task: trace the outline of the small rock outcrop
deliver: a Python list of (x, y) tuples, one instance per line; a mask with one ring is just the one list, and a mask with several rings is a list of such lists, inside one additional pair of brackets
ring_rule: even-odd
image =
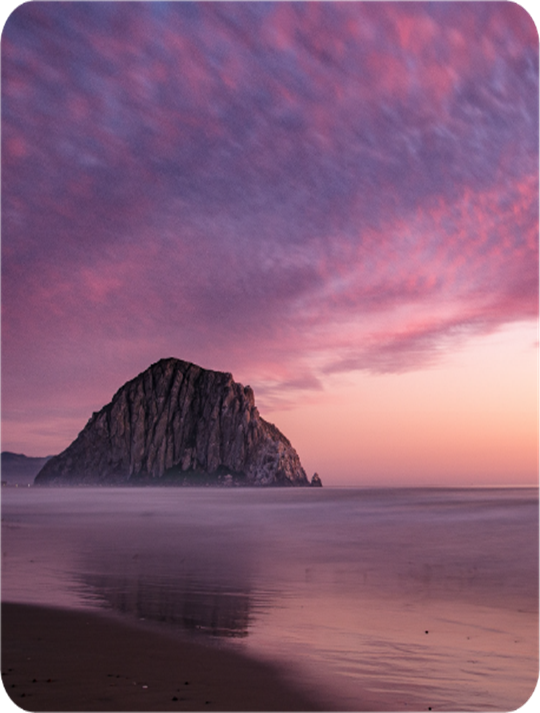
[(315, 472), (312, 478), (310, 483), (311, 487), (322, 487), (322, 482), (318, 473), (316, 472)]
[(296, 452), (286, 437), (274, 426), (261, 418), (255, 405), (252, 388), (235, 382), (230, 373), (207, 370), (188, 362), (170, 358), (161, 360), (120, 388), (110, 403), (94, 413), (83, 430), (68, 448), (48, 461), (36, 476), (34, 485), (146, 485), (207, 485), (310, 486)]

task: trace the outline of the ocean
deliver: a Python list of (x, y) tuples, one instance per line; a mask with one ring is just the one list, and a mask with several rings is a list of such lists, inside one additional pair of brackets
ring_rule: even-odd
[(427, 710), (466, 711), (511, 710), (523, 705), (532, 693), (538, 677), (538, 489), (349, 488), (224, 489), (202, 488), (4, 488), (2, 492), (2, 600), (107, 610), (123, 617), (141, 619), (225, 649), (230, 647), (277, 664), (286, 676), (315, 693), (331, 710)]

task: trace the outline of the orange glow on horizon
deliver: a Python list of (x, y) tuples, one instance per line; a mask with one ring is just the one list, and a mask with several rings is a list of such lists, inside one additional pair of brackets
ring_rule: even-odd
[(402, 374), (370, 375), (362, 371), (332, 376), (317, 402), (313, 398), (307, 406), (264, 414), (286, 433), (297, 450), (309, 476), (316, 470), (326, 485), (365, 485), (502, 486), (538, 484), (538, 371), (535, 326), (519, 324), (487, 337), (475, 338), (461, 351), (436, 367)]

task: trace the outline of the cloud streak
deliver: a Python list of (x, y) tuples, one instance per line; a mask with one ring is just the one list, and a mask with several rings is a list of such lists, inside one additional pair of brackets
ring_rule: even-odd
[(536, 317), (538, 293), (538, 38), (532, 21), (519, 6), (509, 3), (35, 3), (20, 6), (7, 22), (2, 41), (4, 390), (6, 405), (38, 389), (45, 399), (58, 389), (75, 354), (104, 386), (147, 365), (145, 360), (173, 354), (213, 367), (249, 373), (253, 383), (319, 388), (325, 374), (346, 368), (397, 372), (426, 366), (464, 335), (492, 331), (505, 324)]

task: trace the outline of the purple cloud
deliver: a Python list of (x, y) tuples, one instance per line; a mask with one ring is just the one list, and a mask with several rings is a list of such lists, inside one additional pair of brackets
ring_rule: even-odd
[(75, 362), (90, 374), (88, 388), (80, 386), (81, 413), (92, 397), (97, 407), (119, 383), (153, 359), (174, 354), (209, 366), (249, 374), (252, 383), (318, 388), (325, 373), (337, 369), (403, 370), (429, 363), (458, 336), (536, 317), (538, 285), (538, 36), (528, 14), (512, 3), (34, 3), (21, 5), (8, 20), (2, 41), (4, 412), (15, 403), (50, 399), (66, 381), (77, 382)]

